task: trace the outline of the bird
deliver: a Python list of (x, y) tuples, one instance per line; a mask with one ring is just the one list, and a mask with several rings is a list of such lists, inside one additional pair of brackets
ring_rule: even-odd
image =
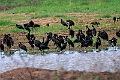
[(40, 25), (39, 24), (35, 24), (34, 23), (33, 28), (40, 27)]
[(98, 36), (99, 36), (104, 40), (108, 41), (108, 36), (107, 32), (103, 30), (104, 31), (98, 31)]
[(117, 39), (114, 37), (112, 37), (112, 39), (108, 41), (109, 45), (113, 47), (115, 47), (117, 43)]
[(52, 32), (47, 32), (46, 35), (47, 33), (47, 37), (51, 39), (52, 37)]
[(97, 50), (101, 44), (101, 40), (99, 36), (97, 36), (95, 44), (96, 48)]
[(16, 24), (16, 27), (20, 29), (24, 29), (24, 27), (22, 25)]
[(113, 19), (114, 25), (117, 19), (116, 17), (113, 17)]
[(61, 51), (65, 49), (66, 49), (67, 45), (67, 42), (63, 42), (65, 43), (62, 43), (61, 50), (60, 48)]
[(32, 50), (33, 48), (34, 50), (34, 40), (29, 40), (28, 42), (30, 45)]
[(76, 35), (77, 39), (74, 40), (74, 43), (78, 43), (82, 41), (84, 38), (85, 40), (85, 35), (82, 31), (82, 30), (79, 29), (77, 34)]
[(74, 32), (75, 34), (74, 30), (70, 29), (69, 30), (69, 34), (71, 37), (72, 39), (74, 36)]
[(49, 27), (50, 25), (51, 24), (47, 23), (46, 26)]
[(29, 21), (28, 25), (30, 26), (28, 27), (33, 27), (34, 26), (34, 22), (32, 21), (33, 20)]
[(92, 30), (94, 36), (96, 36), (97, 31), (96, 30), (94, 26), (95, 25), (92, 25), (93, 29)]
[(94, 25), (98, 25), (96, 26), (100, 25), (100, 23), (95, 21), (96, 22), (91, 22), (90, 24)]
[(75, 25), (74, 21), (70, 20), (66, 20), (66, 21), (68, 25), (68, 29), (71, 29), (70, 26), (74, 26)]
[(4, 51), (4, 45), (2, 43), (2, 39), (0, 42), (0, 50)]
[(54, 36), (53, 35), (51, 39), (53, 42), (55, 46), (56, 44), (56, 46), (55, 50), (57, 48), (61, 49), (61, 43), (58, 39), (58, 37), (55, 33)]
[(30, 40), (35, 40), (35, 38), (34, 34), (30, 34), (29, 32), (26, 36), (27, 39)]
[(34, 40), (34, 45), (40, 49), (40, 45), (42, 43), (38, 40)]
[[(2, 43), (2, 39), (0, 42), (0, 50), (4, 52), (4, 45)], [(1, 57), (4, 58), (4, 55), (1, 51)]]
[(71, 45), (74, 49), (74, 42), (73, 44), (72, 40), (69, 39), (68, 36), (65, 36), (65, 39), (69, 45), (69, 49), (70, 51), (70, 47)]
[(24, 23), (24, 27), (30, 34), (31, 29), (30, 31), (29, 24), (27, 22), (25, 25)]
[(20, 42), (19, 41), (18, 47), (19, 45), (19, 48), (27, 52), (27, 49), (25, 45)]
[(5, 34), (3, 38), (3, 44), (6, 44), (9, 50), (11, 47), (12, 46), (14, 45), (14, 42), (11, 36), (9, 35), (11, 34)]
[(119, 37), (120, 37), (120, 30), (116, 32), (116, 36)]
[(43, 36), (43, 40), (39, 47), (40, 50), (43, 51), (43, 55), (44, 54), (44, 50), (47, 49), (49, 49), (48, 44), (47, 42), (46, 44), (47, 40), (46, 41), (45, 43), (44, 38)]
[(86, 26), (86, 30), (87, 28), (86, 33), (88, 36), (92, 36), (93, 38), (93, 33), (92, 29), (89, 28), (87, 24)]
[(61, 24), (64, 26), (68, 27), (68, 24), (64, 21), (61, 19)]

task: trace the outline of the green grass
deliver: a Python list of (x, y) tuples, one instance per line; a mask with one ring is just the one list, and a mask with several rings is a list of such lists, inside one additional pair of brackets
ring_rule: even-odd
[[(90, 0), (91, 1), (87, 0), (84, 1), (80, 0), (66, 0), (68, 1), (64, 0), (65, 1), (61, 0), (63, 1), (59, 0), (50, 0), (40, 1), (42, 2), (38, 1), (37, 1), (32, 4), (36, 4), (35, 3), (39, 5), (35, 6), (31, 4), (33, 2), (31, 1), (30, 3), (30, 0), (26, 0), (29, 2), (27, 3), (24, 2), (26, 1), (23, 1), (25, 4), (20, 3), (22, 4), (20, 5), (27, 5), (29, 6), (24, 6), (13, 8), (13, 9), (8, 11), (8, 13), (23, 13), (38, 12), (38, 15), (37, 13), (36, 17), (57, 16), (57, 14), (62, 13), (62, 14), (69, 13), (93, 13), (108, 14), (108, 15), (116, 13), (117, 14), (119, 14), (120, 12), (120, 8), (119, 10), (120, 6), (119, 5), (120, 1), (118, 0), (108, 0), (110, 1), (106, 0), (96, 0), (98, 1)], [(15, 6), (15, 1), (17, 0), (13, 0), (14, 3), (11, 2), (10, 6), (13, 6), (11, 5)], [(5, 5), (8, 6), (7, 1)], [(22, 2), (22, 0), (20, 1), (21, 2)], [(5, 2), (0, 2), (3, 3)], [(18, 5), (17, 3), (16, 6)]]
[(9, 26), (14, 24), (15, 23), (9, 20), (0, 20), (0, 27), (2, 27)]
[[(15, 7), (11, 9), (6, 11), (4, 10), (0, 12), (0, 27), (9, 27), (9, 29), (7, 30), (1, 30), (0, 32), (3, 33), (14, 33), (27, 32), (24, 30), (20, 30), (16, 28), (15, 27), (15, 23), (17, 23), (22, 20), (26, 20), (28, 21), (32, 19), (39, 18), (53, 17), (54, 18), (62, 18), (63, 20), (70, 19), (75, 20), (73, 21), (80, 20), (86, 20), (80, 17), (72, 16), (65, 16), (69, 13), (85, 13), (89, 14), (90, 13), (101, 14), (95, 18), (97, 19), (100, 18), (111, 18), (112, 20), (113, 15), (117, 15), (119, 18), (120, 14), (120, 4), (119, 6), (120, 0), (83, 0), (85, 1), (81, 0), (31, 0), (13, 0), (11, 1), (5, 0), (0, 2), (0, 7)], [(39, 28), (34, 29), (31, 33), (38, 34), (44, 34), (47, 32), (60, 33), (65, 32), (69, 33), (68, 32), (67, 28), (61, 25), (62, 24), (54, 24), (49, 26), (51, 27), (42, 26)], [(85, 26), (76, 24), (72, 29), (76, 30), (81, 29), (85, 31)], [(106, 21), (102, 23), (101, 24), (98, 28), (104, 29), (108, 27), (109, 26), (105, 25), (109, 23), (109, 21)], [(113, 31), (115, 30), (112, 28), (116, 28), (119, 29), (119, 24), (113, 24), (111, 23), (109, 27), (110, 30)], [(118, 40), (118, 43), (120, 43), (120, 40)], [(24, 16), (27, 15), (26, 17)], [(94, 40), (95, 42), (95, 37)], [(20, 22), (19, 24), (21, 24)], [(106, 42), (105, 44), (107, 44)]]

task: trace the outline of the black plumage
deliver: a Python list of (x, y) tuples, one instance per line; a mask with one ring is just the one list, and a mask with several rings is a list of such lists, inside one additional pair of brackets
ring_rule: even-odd
[(2, 41), (0, 41), (0, 50), (4, 51), (4, 44), (3, 46)]
[(100, 23), (95, 21), (96, 22), (91, 22), (90, 24), (94, 25), (98, 25), (96, 26), (100, 25)]
[(18, 47), (27, 52), (27, 49), (25, 45), (20, 42), (19, 42), (18, 46), (20, 46)]
[(39, 48), (41, 43), (39, 40), (34, 40), (34, 45)]
[(70, 29), (70, 27), (75, 25), (74, 21), (70, 20), (66, 20), (66, 21), (68, 25), (68, 29)]
[(34, 23), (33, 28), (40, 27), (40, 25), (39, 24), (35, 24)]
[(73, 44), (72, 40), (69, 39), (67, 35), (65, 38), (65, 39), (67, 42), (69, 46), (69, 50), (70, 50), (70, 46), (72, 46), (74, 49), (74, 42)]
[(97, 31), (96, 30), (94, 26), (92, 24), (93, 29), (92, 30), (94, 36), (96, 36)]
[(98, 31), (98, 36), (100, 36), (103, 40), (107, 40), (108, 42), (108, 36), (107, 32), (103, 30), (104, 31)]
[(120, 30), (116, 32), (116, 36), (119, 37), (120, 37)]
[(86, 30), (87, 28), (86, 33), (88, 36), (92, 36), (93, 38), (93, 33), (92, 29), (89, 28), (87, 24), (86, 26)]
[(3, 44), (6, 44), (9, 49), (10, 49), (12, 45), (13, 47), (14, 43), (14, 42), (11, 36), (10, 35), (10, 34), (5, 35), (7, 34), (5, 34), (3, 40)]
[(24, 27), (22, 25), (16, 24), (16, 27), (20, 29), (24, 29)]
[(61, 19), (61, 24), (64, 26), (68, 27), (67, 23)]
[(75, 34), (74, 30), (70, 29), (69, 31), (69, 35), (71, 36), (72, 39), (74, 36), (74, 32)]
[(114, 36), (112, 39), (108, 41), (109, 45), (113, 47), (116, 46), (117, 42), (117, 40)]
[(116, 17), (113, 17), (113, 19), (114, 25), (117, 19)]
[(31, 29), (30, 31), (29, 24), (27, 22), (25, 25), (24, 23), (24, 27), (30, 34)]
[(99, 36), (96, 38), (95, 47), (96, 45), (96, 49), (98, 49), (101, 44), (101, 40)]

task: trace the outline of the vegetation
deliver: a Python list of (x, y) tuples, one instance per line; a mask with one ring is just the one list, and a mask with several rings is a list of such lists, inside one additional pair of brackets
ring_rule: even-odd
[[(24, 24), (20, 22), (26, 20), (27, 22), (33, 19), (40, 18), (45, 18), (49, 17), (56, 18), (61, 18), (65, 20), (67, 19), (78, 20), (86, 20), (84, 19), (79, 18), (76, 16), (66, 16), (67, 14), (72, 13), (81, 14), (79, 13), (94, 14), (100, 14), (94, 18), (97, 18), (95, 19), (102, 18), (111, 18), (111, 20), (114, 15), (118, 17), (119, 17), (120, 9), (119, 9), (120, 7), (119, 2), (120, 4), (120, 0), (83, 0), (85, 1), (81, 0), (15, 0), (9, 1), (11, 0), (5, 0), (3, 1), (1, 0), (0, 5), (1, 12), (0, 13), (0, 27), (2, 28), (7, 27), (10, 29), (4, 30), (0, 30), (0, 32), (4, 34), (5, 33), (13, 33), (18, 32), (16, 33), (23, 32), (27, 32), (24, 30), (20, 30), (15, 28), (15, 24), (17, 23), (20, 24)], [(55, 23), (57, 24), (54, 24), (49, 27), (43, 27), (43, 25), (39, 28), (33, 30), (32, 33), (37, 34), (43, 34), (50, 31), (56, 33), (64, 32), (68, 32), (66, 27), (63, 27), (62, 25)], [(114, 31), (119, 29), (118, 24), (113, 24), (109, 22), (105, 21), (97, 28), (104, 29), (105, 29), (109, 30)], [(80, 24), (78, 26), (78, 24), (74, 26), (74, 30), (83, 29), (85, 32), (85, 23), (84, 25)], [(108, 26), (109, 23), (109, 28)], [(120, 43), (119, 41), (118, 43)]]

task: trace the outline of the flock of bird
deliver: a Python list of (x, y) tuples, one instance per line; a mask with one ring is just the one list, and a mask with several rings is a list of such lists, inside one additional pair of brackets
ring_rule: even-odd
[[(75, 47), (74, 43), (76, 43), (80, 44), (80, 47), (84, 49), (85, 48), (90, 47), (88, 46), (93, 46), (93, 37), (96, 36), (95, 47), (97, 49), (99, 49), (99, 46), (101, 46), (101, 39), (106, 40), (104, 41), (108, 41), (108, 44), (113, 47), (116, 46), (117, 42), (117, 38), (113, 37), (112, 39), (107, 38), (109, 37), (106, 31), (105, 30), (97, 31), (95, 27), (93, 26), (97, 25), (97, 26), (101, 24), (98, 22), (91, 22), (92, 26), (92, 28), (91, 30), (87, 24), (86, 27), (86, 33), (82, 33), (84, 32), (80, 29), (78, 31), (76, 35), (75, 36), (75, 32), (71, 27), (75, 25), (74, 21), (70, 20), (63, 21), (65, 20), (61, 19), (61, 23), (62, 25), (67, 27), (69, 31), (69, 36), (72, 38), (76, 38), (75, 39), (73, 42), (68, 36), (68, 35), (63, 35), (53, 34), (52, 32), (48, 32), (47, 35), (46, 40), (44, 36), (43, 38), (43, 41), (37, 40), (34, 34), (31, 34), (31, 30), (30, 27), (34, 28), (39, 27), (41, 26), (39, 24), (35, 24), (32, 20), (30, 21), (28, 22), (30, 23), (23, 24), (23, 26), (19, 24), (16, 24), (16, 28), (23, 29), (27, 30), (28, 32), (27, 36), (26, 34), (26, 40), (27, 38), (28, 42), (32, 49), (34, 49), (34, 47), (36, 47), (44, 53), (45, 48), (46, 49), (50, 49), (50, 46), (48, 45), (51, 40), (54, 44), (56, 50), (58, 48), (59, 51), (61, 51), (65, 49), (66, 49), (67, 45), (69, 46), (69, 51), (70, 49), (70, 47)], [(3, 51), (4, 51), (4, 45), (8, 46), (7, 47), (7, 50), (11, 48), (14, 44), (14, 42), (10, 34), (5, 34), (3, 38), (4, 39), (0, 41), (0, 50)], [(26, 51), (26, 52), (28, 51), (26, 46), (21, 42), (19, 42), (18, 46), (22, 49)], [(120, 20), (120, 18), (113, 17), (114, 25), (119, 18)], [(120, 30), (116, 32), (116, 36), (119, 37), (120, 37)], [(49, 26), (49, 24), (46, 25)]]

